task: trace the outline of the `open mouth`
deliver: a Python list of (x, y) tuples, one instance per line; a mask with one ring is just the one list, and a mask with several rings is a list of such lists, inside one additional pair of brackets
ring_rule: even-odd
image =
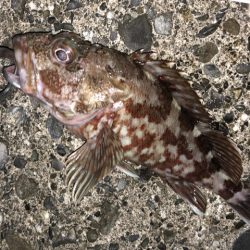
[(15, 64), (11, 64), (14, 63), (15, 63), (15, 57), (14, 50), (10, 49), (6, 47), (0, 47), (0, 58), (3, 59), (8, 59), (11, 63), (9, 66), (3, 67), (2, 71), (4, 76), (7, 81), (13, 85), (18, 88), (21, 88), (20, 82), (20, 78), (18, 74), (17, 73), (16, 65)]

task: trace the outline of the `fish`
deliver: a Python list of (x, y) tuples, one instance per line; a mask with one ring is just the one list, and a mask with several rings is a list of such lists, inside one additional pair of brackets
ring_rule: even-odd
[(213, 120), (202, 104), (198, 95), (191, 87), (188, 79), (182, 72), (177, 70), (172, 62), (155, 58), (154, 53), (141, 50), (129, 54), (98, 44), (93, 44), (75, 33), (64, 31), (57, 34), (47, 33), (27, 33), (15, 35), (13, 39), (13, 52), (0, 49), (0, 57), (16, 58), (14, 64), (4, 68), (3, 72), (7, 81), (25, 93), (39, 100), (50, 113), (54, 117), (63, 124), (74, 134), (83, 141), (82, 145), (67, 157), (65, 161), (65, 183), (72, 191), (72, 199), (76, 202), (81, 202), (83, 198), (102, 178), (111, 173), (115, 167), (135, 178), (139, 177), (133, 166), (143, 166), (158, 176), (178, 195), (184, 199), (197, 214), (202, 215), (206, 212), (207, 200), (200, 187), (206, 188), (219, 196), (236, 211), (245, 222), (250, 224), (250, 185), (241, 179), (243, 169), (240, 151), (232, 140), (216, 129), (212, 125)]

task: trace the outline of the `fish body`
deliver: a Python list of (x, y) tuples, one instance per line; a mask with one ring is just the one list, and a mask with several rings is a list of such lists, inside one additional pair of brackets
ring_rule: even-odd
[(116, 166), (133, 176), (137, 176), (129, 163), (143, 165), (159, 175), (173, 190), (189, 203), (197, 214), (204, 213), (206, 208), (206, 198), (199, 189), (199, 186), (206, 187), (222, 197), (230, 205), (235, 209), (246, 222), (250, 223), (250, 188), (241, 182), (242, 168), (240, 153), (234, 143), (228, 138), (211, 127), (211, 118), (200, 102), (198, 97), (182, 74), (173, 68), (171, 63), (165, 61), (152, 59), (151, 53), (141, 52), (135, 52), (130, 55), (96, 44), (85, 41), (77, 34), (65, 32), (54, 35), (47, 33), (32, 33), (15, 36), (13, 40), (17, 75), (13, 71), (13, 66), (5, 71), (6, 78), (24, 92), (39, 99), (54, 117), (64, 124), (74, 133), (85, 141), (83, 145), (69, 156), (66, 161), (66, 183), (72, 188), (73, 198), (80, 201), (85, 193)]

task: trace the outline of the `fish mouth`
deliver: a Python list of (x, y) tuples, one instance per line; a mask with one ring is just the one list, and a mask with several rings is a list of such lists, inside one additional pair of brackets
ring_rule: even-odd
[(7, 59), (9, 60), (11, 64), (8, 66), (6, 66), (1, 69), (6, 80), (13, 85), (18, 88), (20, 88), (20, 79), (18, 74), (17, 73), (16, 65), (14, 64), (15, 62), (15, 57), (14, 50), (3, 46), (4, 47), (0, 47), (0, 58), (3, 59)]
[(28, 94), (32, 94), (32, 91), (30, 78), (31, 78), (29, 73), (33, 70), (34, 70), (34, 66), (31, 59), (30, 53), (28, 47), (28, 42), (25, 36), (23, 35), (18, 35), (13, 37), (13, 50), (6, 47), (0, 47), (0, 58), (6, 58), (10, 60), (12, 64), (3, 68), (2, 71), (5, 78), (9, 83), (22, 90), (26, 93)]

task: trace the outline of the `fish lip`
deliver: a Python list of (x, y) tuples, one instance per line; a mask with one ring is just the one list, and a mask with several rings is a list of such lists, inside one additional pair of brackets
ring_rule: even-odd
[(11, 66), (7, 66), (3, 68), (3, 74), (5, 79), (10, 83), (19, 89), (21, 88), (20, 82), (20, 78), (17, 74), (16, 69), (16, 65), (9, 65)]

